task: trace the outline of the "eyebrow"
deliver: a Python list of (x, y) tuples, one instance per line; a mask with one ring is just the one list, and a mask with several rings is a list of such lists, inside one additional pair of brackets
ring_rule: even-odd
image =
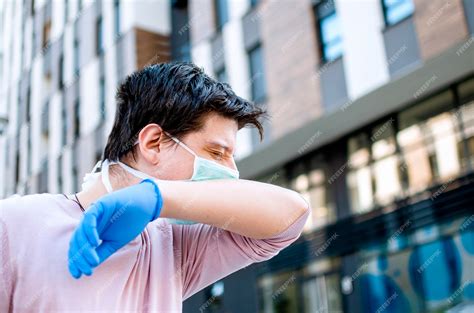
[(211, 140), (207, 142), (207, 143), (212, 146), (216, 146), (220, 148), (223, 148), (226, 152), (231, 153), (232, 151), (232, 149), (227, 145), (219, 141), (217, 141)]

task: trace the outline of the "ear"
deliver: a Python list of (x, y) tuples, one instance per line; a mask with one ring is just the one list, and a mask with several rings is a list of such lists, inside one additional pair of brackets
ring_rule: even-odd
[(150, 163), (154, 165), (158, 164), (160, 148), (163, 140), (164, 133), (161, 127), (157, 124), (152, 123), (146, 126), (141, 130), (138, 137), (139, 143), (139, 149), (143, 158)]

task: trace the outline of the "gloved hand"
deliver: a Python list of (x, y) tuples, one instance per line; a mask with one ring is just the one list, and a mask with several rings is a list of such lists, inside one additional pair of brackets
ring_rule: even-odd
[(148, 223), (156, 219), (160, 215), (163, 201), (160, 191), (156, 183), (149, 179), (145, 179), (139, 184), (113, 192), (101, 198), (88, 209), (80, 223), (74, 232), (70, 241), (68, 257), (69, 270), (72, 276), (77, 279), (83, 274), (88, 276), (92, 274), (94, 268), (101, 264), (111, 255), (138, 236), (145, 228)]

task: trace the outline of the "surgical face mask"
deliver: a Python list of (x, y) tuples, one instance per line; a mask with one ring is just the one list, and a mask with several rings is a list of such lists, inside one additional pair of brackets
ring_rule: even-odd
[[(183, 148), (194, 156), (193, 173), (189, 180), (193, 181), (197, 181), (217, 179), (239, 179), (239, 172), (210, 160), (203, 158), (199, 156), (187, 146), (178, 139), (167, 133), (165, 133)], [(109, 193), (113, 191), (109, 177), (109, 166), (113, 164), (117, 164), (123, 168), (123, 169), (136, 177), (143, 179), (157, 179), (147, 174), (132, 168), (129, 166), (119, 161), (111, 162), (107, 160), (103, 160), (100, 173), (95, 173), (100, 163), (99, 161), (90, 174), (86, 174), (84, 178), (83, 189), (84, 190), (93, 184), (100, 174), (103, 183), (106, 189)], [(195, 222), (175, 219), (169, 219), (170, 222), (176, 224), (196, 224)], [(138, 145), (138, 141), (134, 143)]]
[(192, 150), (182, 142), (178, 139), (166, 133), (166, 134), (182, 147), (194, 156), (193, 176), (189, 180), (196, 181), (204, 180), (221, 179), (239, 179), (239, 173), (238, 171), (222, 165), (216, 162), (203, 158), (199, 156)]

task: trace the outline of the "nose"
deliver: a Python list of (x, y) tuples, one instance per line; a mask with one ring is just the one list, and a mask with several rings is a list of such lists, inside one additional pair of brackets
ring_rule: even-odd
[(230, 160), (230, 168), (235, 169), (233, 170), (237, 170), (237, 168), (236, 163), (234, 158), (233, 156)]

